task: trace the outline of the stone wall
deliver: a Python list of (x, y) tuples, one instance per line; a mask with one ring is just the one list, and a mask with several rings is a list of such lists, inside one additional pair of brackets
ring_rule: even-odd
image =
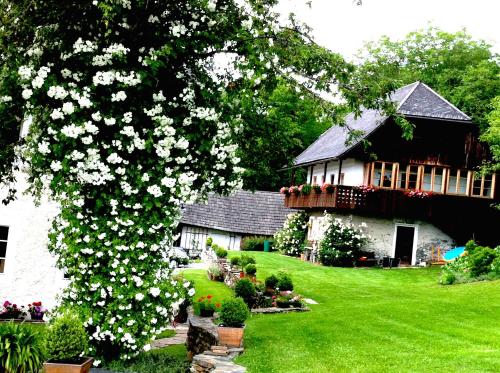
[(219, 340), (217, 328), (213, 321), (213, 318), (201, 317), (193, 314), (191, 309), (188, 319), (188, 328), (186, 344), (190, 357), (200, 354), (207, 350), (210, 350), (211, 346), (217, 345)]

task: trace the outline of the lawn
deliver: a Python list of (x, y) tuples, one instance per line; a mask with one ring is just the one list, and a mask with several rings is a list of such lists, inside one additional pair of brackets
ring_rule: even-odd
[[(318, 302), (311, 306), (313, 312), (275, 315), (257, 315), (248, 320), (245, 332), (245, 352), (236, 361), (247, 367), (249, 372), (386, 372), (500, 372), (500, 282), (496, 281), (447, 286), (437, 285), (439, 268), (390, 270), (335, 268), (318, 266), (274, 253), (253, 253), (257, 260), (259, 281), (281, 269), (287, 270), (293, 278), (297, 292)], [(203, 271), (186, 271), (186, 277), (195, 281), (197, 296), (209, 293), (222, 297), (228, 294), (222, 284), (209, 281)]]

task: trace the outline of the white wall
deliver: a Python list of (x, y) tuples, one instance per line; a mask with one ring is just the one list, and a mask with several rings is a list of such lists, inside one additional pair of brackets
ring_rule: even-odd
[[(362, 185), (364, 180), (364, 162), (351, 158), (349, 158), (342, 161), (342, 166), (341, 171), (344, 175), (344, 180), (343, 185), (354, 186)], [(327, 164), (326, 183), (330, 183), (332, 173), (335, 177), (334, 180), (334, 184), (338, 184), (339, 165), (339, 161), (335, 160), (336, 161), (329, 161)], [(313, 165), (312, 176), (317, 178), (317, 184), (321, 184), (323, 179), (325, 163), (320, 163)], [(307, 176), (307, 183), (311, 182), (311, 168), (309, 165)]]
[[(43, 305), (50, 309), (56, 305), (56, 297), (66, 285), (67, 281), (63, 277), (63, 273), (55, 267), (56, 260), (48, 251), (47, 247), (48, 239), (48, 232), (53, 218), (58, 212), (57, 206), (53, 203), (44, 202), (37, 208), (32, 199), (18, 192), (18, 198), (6, 206), (0, 203), (0, 225), (9, 227), (5, 267), (4, 273), (0, 275), (0, 302), (8, 300), (19, 305), (26, 305), (34, 301), (42, 301)], [(0, 198), (5, 197), (5, 189), (0, 194)], [(25, 187), (19, 183), (21, 190)]]
[[(390, 219), (333, 213), (333, 215), (345, 221), (351, 221), (356, 227), (365, 222), (364, 232), (369, 235), (372, 239), (365, 249), (373, 251), (380, 257), (394, 255), (395, 233), (396, 224), (402, 224), (415, 226), (417, 230), (417, 234), (416, 251), (413, 256), (413, 264), (429, 261), (432, 248), (440, 247), (442, 253), (454, 247), (455, 243), (453, 239), (437, 227), (427, 222), (408, 219)], [(323, 233), (320, 227), (324, 214), (321, 212), (312, 212), (310, 220), (308, 238), (320, 241)]]
[(242, 236), (234, 233), (211, 229), (189, 226), (182, 226), (181, 239), (180, 247), (192, 250), (198, 243), (198, 249), (200, 250), (205, 247), (206, 238), (211, 237), (214, 243), (228, 250), (240, 250), (240, 247)]

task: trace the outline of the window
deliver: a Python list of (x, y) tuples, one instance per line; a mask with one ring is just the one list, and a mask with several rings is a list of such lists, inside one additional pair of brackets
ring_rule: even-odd
[(378, 187), (389, 188), (393, 188), (393, 182), (396, 164), (385, 162), (374, 162), (372, 170), (372, 185)]
[(427, 166), (422, 166), (422, 172), (421, 189), (425, 191), (441, 193), (444, 192), (445, 168), (441, 167)]
[(448, 175), (448, 180), (447, 193), (454, 194), (467, 195), (468, 191), (467, 185), (468, 185), (468, 170), (449, 170)]
[(396, 188), (401, 189), (414, 189), (412, 190), (418, 189), (418, 181), (419, 177), (420, 167), (416, 165), (410, 165), (406, 166), (399, 166), (397, 172)]
[(312, 180), (312, 184), (315, 185), (317, 184), (317, 176), (313, 176)]
[(344, 185), (344, 178), (345, 174), (343, 173), (341, 173), (340, 176), (340, 183), (338, 184), (343, 185)]
[(322, 180), (322, 184), (324, 184), (326, 180), (325, 179), (325, 175), (322, 175), (321, 180)]
[(331, 174), (330, 175), (330, 184), (332, 184), (332, 185), (336, 183), (335, 176), (335, 174), (333, 173)]
[(4, 273), (5, 265), (7, 242), (9, 231), (9, 227), (4, 226), (0, 226), (0, 273)]
[(472, 196), (485, 197), (489, 198), (493, 198), (493, 194), (495, 178), (495, 175), (481, 175), (475, 172), (473, 174), (472, 190), (471, 192)]

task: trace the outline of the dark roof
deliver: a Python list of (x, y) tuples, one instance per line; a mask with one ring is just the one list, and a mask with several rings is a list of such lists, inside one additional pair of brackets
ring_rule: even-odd
[[(388, 117), (379, 111), (372, 109), (365, 109), (357, 119), (352, 113), (345, 117), (345, 126), (334, 125), (321, 136), (294, 160), (295, 166), (311, 164), (320, 161), (338, 158), (351, 149), (360, 141), (365, 138), (386, 121)], [(418, 117), (452, 121), (471, 122), (470, 117), (465, 114), (425, 84), (420, 82), (416, 82), (398, 89), (391, 94), (391, 99), (397, 106), (397, 113), (407, 117)], [(349, 130), (361, 130), (364, 134), (356, 141), (346, 145)]]
[(207, 204), (199, 204), (189, 205), (184, 208), (181, 223), (182, 224), (244, 234), (259, 235), (272, 235), (282, 227), (287, 215), (295, 211), (284, 207), (284, 195), (275, 192), (257, 191), (253, 192), (240, 190), (229, 196), (225, 196), (213, 195), (209, 196)]

